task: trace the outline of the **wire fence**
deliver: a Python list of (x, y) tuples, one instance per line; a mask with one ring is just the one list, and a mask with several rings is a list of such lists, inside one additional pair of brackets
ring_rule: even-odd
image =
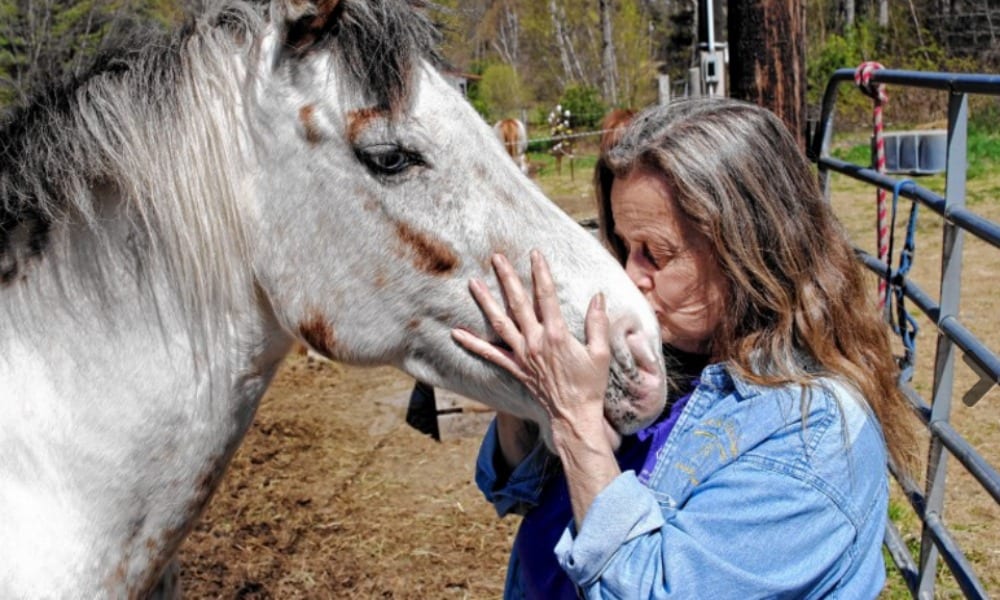
[(562, 135), (551, 136), (547, 137), (531, 138), (528, 139), (528, 145), (535, 144), (556, 143), (568, 140), (572, 140), (581, 138), (597, 136), (602, 136), (606, 133), (613, 130), (596, 130)]

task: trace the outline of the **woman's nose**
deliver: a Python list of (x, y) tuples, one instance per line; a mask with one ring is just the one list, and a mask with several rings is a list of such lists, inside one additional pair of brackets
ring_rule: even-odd
[(652, 281), (649, 271), (641, 265), (639, 261), (634, 258), (634, 254), (630, 253), (625, 264), (625, 270), (627, 275), (640, 290), (645, 292), (652, 288)]

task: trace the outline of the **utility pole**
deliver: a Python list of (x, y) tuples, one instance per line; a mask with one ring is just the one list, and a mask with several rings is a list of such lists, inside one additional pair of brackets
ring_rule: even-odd
[[(715, 7), (716, 0), (699, 0), (698, 23), (698, 44), (699, 54), (697, 78), (700, 82), (698, 92), (708, 96), (726, 96), (726, 43), (717, 43)], [(693, 72), (690, 77), (691, 87), (695, 88), (695, 78)]]
[(806, 80), (805, 73), (805, 10), (802, 0), (728, 0), (728, 26), (730, 93), (732, 97), (750, 101), (773, 111), (782, 119), (804, 151), (806, 138), (805, 97)]

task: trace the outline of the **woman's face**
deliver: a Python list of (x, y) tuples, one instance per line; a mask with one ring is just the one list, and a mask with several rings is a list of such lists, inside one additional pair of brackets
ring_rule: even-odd
[(663, 342), (683, 351), (706, 354), (710, 351), (710, 342), (720, 322), (728, 285), (719, 268), (708, 239), (696, 232), (678, 208), (664, 178), (648, 170), (638, 169), (625, 178), (615, 178), (611, 190), (611, 209), (615, 225), (615, 233), (623, 242), (627, 251), (626, 272), (652, 306), (659, 322)]

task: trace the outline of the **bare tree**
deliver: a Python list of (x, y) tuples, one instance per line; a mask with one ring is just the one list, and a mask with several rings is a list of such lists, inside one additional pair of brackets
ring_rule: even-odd
[(602, 66), (600, 79), (602, 92), (605, 102), (615, 106), (618, 102), (617, 93), (618, 84), (617, 79), (617, 63), (613, 33), (613, 0), (599, 0), (599, 13), (601, 32), (601, 54)]
[(581, 65), (579, 57), (571, 33), (566, 26), (567, 20), (564, 7), (556, 0), (549, 0), (549, 11), (553, 24), (555, 36), (555, 42), (559, 49), (559, 53), (564, 75), (562, 82), (564, 86), (570, 82), (585, 81), (589, 79)]
[(854, 25), (856, 18), (856, 7), (855, 0), (843, 0), (843, 31), (846, 31)]
[(492, 30), (492, 36), (489, 43), (501, 60), (517, 71), (520, 59), (520, 37), (521, 33), (520, 20), (517, 4), (508, 0), (501, 0), (490, 7), (483, 22), (487, 28)]

